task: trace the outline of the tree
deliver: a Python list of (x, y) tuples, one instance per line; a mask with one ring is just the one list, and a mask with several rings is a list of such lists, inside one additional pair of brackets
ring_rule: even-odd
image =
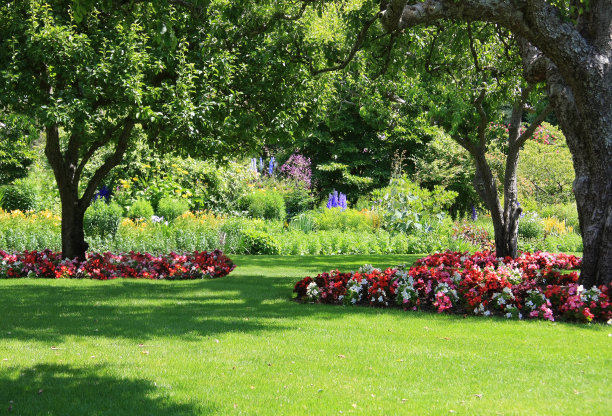
[[(411, 55), (417, 57), (409, 64), (418, 66), (425, 85), (424, 101), (428, 103), (432, 121), (444, 128), (447, 134), (470, 154), (475, 166), (474, 187), (490, 213), (494, 228), (497, 257), (517, 257), (518, 222), (522, 209), (518, 203), (517, 172), (520, 149), (550, 112), (549, 106), (540, 112), (526, 129), (521, 130), (524, 110), (540, 97), (533, 93), (534, 85), (522, 85), (518, 72), (520, 65), (512, 39), (500, 39), (500, 35), (492, 25), (486, 25), (470, 23), (466, 25), (441, 24), (428, 41), (428, 48), (411, 48)], [(504, 156), (504, 173), (502, 179), (503, 207), (500, 201), (496, 176), (486, 156), (494, 146), (500, 148)], [(491, 130), (491, 122), (501, 123), (508, 116), (501, 110), (513, 101), (509, 116), (510, 122), (507, 134), (497, 138)]]
[(422, 1), (384, 0), (380, 2), (380, 20), (385, 32), (401, 35), (406, 28), (421, 25), (429, 25), (444, 19), (459, 21), (486, 21), (508, 29), (520, 40), (524, 77), (530, 82), (545, 81), (549, 99), (572, 153), (576, 177), (573, 188), (577, 203), (584, 250), (580, 281), (586, 286), (612, 283), (612, 68), (609, 63), (612, 58), (612, 4), (609, 0), (568, 0), (509, 0), (501, 1), (479, 0), (426, 0)]
[[(29, 117), (46, 137), (45, 153), (54, 173), (60, 195), (62, 214), (62, 252), (64, 257), (84, 259), (87, 247), (83, 230), (83, 216), (95, 193), (111, 170), (118, 165), (137, 136), (135, 127), (142, 127), (150, 143), (160, 152), (173, 151), (221, 160), (259, 146), (260, 138), (283, 134), (292, 129), (296, 114), (303, 112), (300, 92), (310, 87), (307, 82), (297, 86), (290, 84), (284, 57), (285, 38), (267, 36), (269, 28), (293, 20), (304, 10), (297, 7), (295, 16), (277, 12), (272, 2), (259, 2), (255, 5), (247, 2), (162, 0), (158, 1), (123, 0), (60, 0), (49, 3), (42, 0), (6, 2), (0, 9), (0, 108)], [(94, 163), (96, 153), (106, 155), (89, 176), (84, 174), (85, 167)]]

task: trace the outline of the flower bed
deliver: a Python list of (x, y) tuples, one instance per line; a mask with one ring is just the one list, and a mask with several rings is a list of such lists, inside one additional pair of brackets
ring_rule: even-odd
[(549, 320), (606, 321), (612, 318), (612, 304), (610, 300), (611, 285), (590, 288), (586, 291), (578, 282), (578, 271), (562, 272), (562, 270), (574, 270), (580, 267), (581, 259), (572, 255), (537, 252), (533, 254), (525, 253), (515, 259), (508, 257), (499, 260), (489, 251), (473, 253), (448, 252), (431, 255), (418, 260), (413, 267), (400, 266), (382, 271), (366, 264), (356, 272), (344, 273), (337, 271), (319, 274), (315, 278), (307, 277), (296, 283), (294, 290), (299, 300), (335, 304), (354, 305), (358, 304), (382, 307), (398, 306), (406, 310), (424, 310), (471, 315), (497, 315), (509, 318), (540, 318)]
[(50, 250), (39, 251), (28, 251), (10, 254), (0, 250), (0, 278), (87, 278), (101, 280), (122, 278), (161, 279), (177, 280), (215, 278), (226, 276), (236, 267), (231, 260), (220, 251), (216, 250), (212, 252), (196, 252), (180, 255), (173, 252), (168, 255), (156, 256), (146, 253), (122, 253), (117, 255), (110, 253), (98, 253), (88, 254), (86, 261), (62, 259), (61, 254)]

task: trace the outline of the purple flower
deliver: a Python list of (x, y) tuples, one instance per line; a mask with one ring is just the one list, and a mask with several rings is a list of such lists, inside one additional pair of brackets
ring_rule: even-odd
[(475, 221), (476, 221), (476, 220), (478, 216), (477, 215), (476, 209), (474, 205), (472, 205), (472, 220)]
[(309, 189), (311, 185), (312, 174), (311, 169), (311, 160), (299, 154), (293, 154), (280, 168), (280, 172), (287, 178), (303, 184), (305, 188)]

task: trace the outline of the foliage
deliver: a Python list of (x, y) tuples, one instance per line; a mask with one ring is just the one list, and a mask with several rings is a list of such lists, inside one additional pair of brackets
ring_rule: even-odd
[(365, 232), (375, 230), (381, 226), (380, 220), (377, 213), (372, 211), (358, 211), (350, 208), (344, 210), (341, 208), (337, 207), (335, 208), (327, 208), (312, 212), (310, 215), (316, 225), (316, 229), (321, 230), (356, 231), (363, 231)]
[(8, 213), (0, 209), (0, 245), (3, 249), (21, 251), (28, 250), (49, 248), (57, 250), (61, 249), (60, 238), (60, 217), (49, 211), (31, 212), (13, 211)]
[(245, 253), (259, 255), (259, 254), (268, 255), (280, 254), (280, 245), (275, 237), (263, 231), (251, 229), (244, 229), (241, 233), (243, 249)]
[(523, 218), (519, 219), (518, 232), (520, 237), (527, 238), (537, 238), (542, 236), (544, 232), (544, 228), (542, 223), (542, 219), (536, 213), (532, 212), (533, 213), (526, 213)]
[(28, 168), (34, 160), (35, 154), (31, 147), (32, 141), (37, 137), (38, 133), (31, 122), (27, 118), (12, 114), (7, 114), (0, 109), (0, 185), (8, 184), (17, 179), (25, 177), (28, 172)]
[(254, 218), (258, 218), (274, 220), (283, 220), (286, 216), (286, 211), (284, 199), (278, 191), (262, 189), (247, 195), (242, 203), (249, 215)]
[(479, 206), (483, 204), (474, 188), (473, 183), (475, 168), (469, 153), (447, 135), (441, 132), (428, 143), (426, 149), (418, 154), (411, 156), (415, 167), (411, 178), (423, 188), (432, 189), (436, 186), (440, 186), (446, 189), (457, 193), (455, 200), (449, 208), (450, 213), (455, 217), (463, 216), (470, 212), (473, 206)]
[(19, 210), (20, 211), (29, 211), (35, 209), (35, 197), (31, 190), (19, 183), (12, 185), (6, 186), (0, 189), (0, 207), (7, 211)]
[(444, 190), (440, 187), (435, 187), (433, 191), (421, 188), (405, 176), (391, 179), (389, 186), (373, 191), (370, 198), (372, 209), (378, 211), (382, 218), (383, 226), (391, 230), (408, 233), (415, 231), (429, 232), (441, 225), (445, 217), (444, 210), (449, 208), (457, 195), (456, 192)]
[(119, 225), (123, 215), (123, 209), (115, 202), (107, 203), (100, 199), (92, 203), (85, 213), (84, 218), (84, 231), (87, 236), (93, 236), (114, 238), (119, 228)]
[(134, 202), (130, 208), (127, 213), (127, 217), (133, 220), (141, 220), (150, 221), (154, 213), (153, 207), (149, 201), (142, 198), (139, 198)]
[[(529, 140), (525, 145), (519, 160), (518, 174), (520, 183), (520, 191), (522, 198), (534, 200), (539, 205), (561, 204), (571, 202), (574, 198), (572, 186), (575, 176), (570, 152), (564, 137), (559, 131), (555, 140), (546, 137), (553, 134), (546, 132), (541, 140), (536, 134), (533, 140)], [(547, 130), (553, 130), (550, 125), (545, 124)]]
[(157, 215), (164, 218), (168, 221), (172, 221), (178, 217), (185, 212), (189, 211), (189, 206), (188, 202), (183, 199), (172, 198), (170, 197), (164, 197), (160, 199), (157, 208)]
[(495, 246), (487, 230), (478, 226), (472, 222), (467, 220), (462, 220), (454, 225), (453, 230), (453, 238), (465, 241), (477, 247), (482, 251), (486, 250), (490, 251), (494, 250)]
[[(173, 1), (121, 3), (102, 1), (79, 2), (73, 9), (73, 0), (61, 0), (50, 4), (29, 0), (0, 7), (0, 107), (36, 121), (35, 129), (47, 135), (46, 154), (53, 168), (64, 207), (74, 207), (73, 212), (64, 212), (66, 228), (80, 228), (80, 218), (110, 170), (119, 164), (127, 150), (142, 136), (160, 153), (172, 152), (220, 160), (258, 147), (264, 138), (282, 137), (292, 133), (297, 120), (310, 104), (301, 94), (310, 90), (312, 81), (294, 83), (289, 74), (306, 73), (286, 58), (294, 53), (284, 46), (292, 44), (290, 35), (267, 36), (268, 30), (288, 25), (285, 20), (276, 17), (273, 3), (245, 3), (244, 13), (238, 13), (231, 2), (213, 1), (197, 7), (208, 16), (205, 20), (186, 2)], [(75, 229), (63, 237), (77, 240), (65, 246), (82, 258), (85, 247), (81, 230)]]

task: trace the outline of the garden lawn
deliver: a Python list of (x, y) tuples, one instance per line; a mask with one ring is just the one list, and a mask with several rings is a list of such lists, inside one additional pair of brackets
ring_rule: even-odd
[(361, 307), (301, 304), (291, 301), (293, 284), (302, 277), (335, 268), (353, 271), (366, 262), (381, 267), (413, 262), (418, 256), (326, 256), (310, 257), (232, 256), (238, 267), (227, 277), (214, 280), (184, 281), (0, 280), (0, 414), (51, 415), (308, 414), (499, 414), (503, 415), (608, 414), (612, 406), (612, 327), (604, 325), (586, 325), (443, 315)]

